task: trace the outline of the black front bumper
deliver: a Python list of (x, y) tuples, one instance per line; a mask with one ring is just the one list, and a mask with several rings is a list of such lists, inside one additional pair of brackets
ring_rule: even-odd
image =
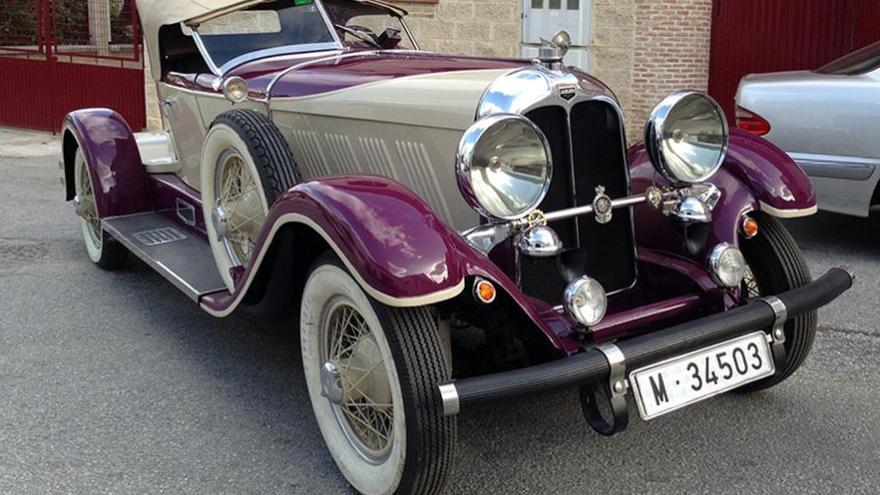
[[(828, 304), (852, 286), (854, 278), (850, 272), (841, 268), (833, 268), (821, 277), (808, 285), (768, 298), (761, 299), (746, 305), (648, 334), (615, 342), (616, 347), (622, 352), (626, 370), (634, 370), (656, 362), (762, 329), (769, 329), (776, 323), (779, 316), (785, 321)], [(540, 393), (560, 388), (608, 382), (611, 370), (608, 358), (598, 346), (563, 359), (521, 369), (465, 379), (439, 385), (445, 415), (457, 414), (461, 408), (496, 400)]]

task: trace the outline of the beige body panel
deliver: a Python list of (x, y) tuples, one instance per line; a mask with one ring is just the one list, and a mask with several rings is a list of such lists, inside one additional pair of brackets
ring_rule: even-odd
[(222, 113), (233, 108), (247, 108), (266, 113), (266, 104), (250, 101), (235, 105), (224, 97), (218, 94), (183, 89), (164, 83), (158, 83), (158, 91), (166, 126), (171, 134), (179, 164), (176, 173), (184, 183), (197, 190), (201, 190), (201, 155), (207, 131), (215, 118)]
[(457, 230), (472, 227), (478, 223), (478, 215), (465, 202), (458, 190), (455, 168), (455, 157), (459, 142), (465, 130), (474, 123), (476, 109), (483, 94), (490, 83), (511, 70), (505, 69), (456, 72), (416, 76), (369, 84), (312, 97), (272, 99), (269, 104), (273, 120), (287, 139), (302, 174), (306, 179), (345, 174), (368, 174), (384, 176), (399, 181), (413, 190), (448, 224)]

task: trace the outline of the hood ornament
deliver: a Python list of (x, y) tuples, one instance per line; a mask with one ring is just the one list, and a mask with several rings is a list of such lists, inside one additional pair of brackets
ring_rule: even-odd
[(568, 32), (564, 31), (560, 31), (555, 34), (551, 40), (541, 39), (542, 44), (539, 48), (538, 61), (551, 70), (561, 70), (564, 68), (563, 59), (571, 47), (571, 38)]

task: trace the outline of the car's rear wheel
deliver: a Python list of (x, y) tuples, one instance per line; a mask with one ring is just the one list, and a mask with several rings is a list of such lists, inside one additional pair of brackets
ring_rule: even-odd
[(124, 266), (127, 256), (127, 249), (103, 231), (101, 220), (98, 210), (94, 185), (82, 151), (78, 149), (75, 156), (74, 167), (74, 182), (75, 194), (74, 203), (79, 220), (86, 250), (91, 261), (103, 269), (108, 270), (114, 270)]
[(204, 213), (209, 240), (218, 270), (230, 291), (234, 290), (235, 281), (232, 272), (236, 268), (246, 269), (251, 260), (258, 237), (271, 205), (297, 181), (296, 166), (291, 153), (279, 130), (266, 116), (251, 110), (234, 110), (223, 113), (215, 119), (206, 138), (201, 162), (201, 189)]
[[(761, 213), (756, 213), (752, 216), (758, 221), (759, 231), (756, 237), (742, 241), (740, 246), (748, 266), (742, 288), (744, 295), (750, 299), (778, 294), (810, 283), (812, 279), (808, 266), (797, 244), (785, 227), (774, 217)], [(773, 377), (744, 386), (741, 390), (746, 391), (762, 390), (777, 385), (793, 374), (803, 363), (812, 348), (817, 328), (817, 314), (815, 309), (785, 323), (785, 335), (786, 361)]]
[(428, 308), (391, 308), (370, 299), (335, 256), (325, 255), (316, 262), (307, 280), (301, 310), (301, 344), (304, 372), (316, 419), (331, 455), (344, 476), (355, 489), (364, 494), (437, 493), (442, 489), (449, 472), (455, 447), (456, 419), (443, 415), (437, 384), (450, 378), (435, 320)]

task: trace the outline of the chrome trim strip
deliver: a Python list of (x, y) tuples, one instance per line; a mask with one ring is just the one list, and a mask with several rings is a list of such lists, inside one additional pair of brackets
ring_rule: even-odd
[(455, 383), (440, 384), (438, 388), (441, 396), (444, 416), (450, 416), (459, 414), (460, 410), (460, 406), (459, 397)]
[(195, 28), (191, 28), (192, 37), (199, 51), (212, 73), (218, 77), (222, 77), (222, 72), (210, 56), (201, 37)]
[(786, 306), (778, 297), (771, 296), (760, 299), (765, 303), (773, 310), (775, 316), (775, 320), (773, 324), (773, 330), (771, 336), (774, 344), (780, 344), (785, 342), (785, 336), (784, 327), (788, 314)]
[(864, 181), (869, 179), (873, 174), (878, 166), (874, 163), (838, 162), (835, 163), (827, 161), (813, 160), (802, 158), (798, 158), (794, 160), (806, 173), (810, 177), (857, 181)]
[[(594, 213), (594, 206), (591, 204), (543, 214), (548, 223), (578, 216), (590, 214)], [(647, 194), (640, 194), (611, 200), (612, 210), (647, 203), (648, 198)]]
[(322, 52), (337, 49), (341, 49), (339, 45), (335, 43), (326, 42), (324, 43), (315, 43), (295, 45), (289, 45), (250, 52), (235, 58), (227, 62), (220, 67), (221, 74), (225, 74), (234, 68), (251, 61), (269, 57), (290, 54), (296, 54)]
[(343, 41), (331, 20), (329, 15), (324, 5), (322, 0), (315, 0), (315, 4), (324, 21), (326, 26), (330, 31), (339, 49), (344, 47)]

